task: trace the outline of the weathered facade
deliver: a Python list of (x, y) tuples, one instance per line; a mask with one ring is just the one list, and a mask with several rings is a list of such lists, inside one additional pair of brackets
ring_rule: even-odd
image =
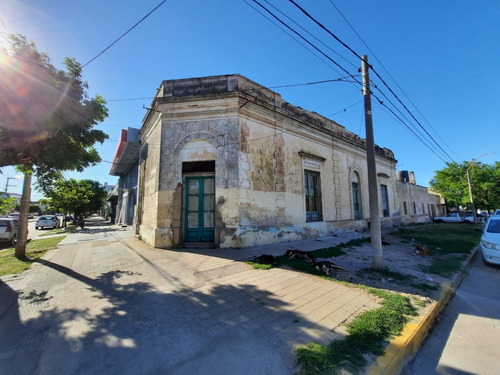
[[(137, 233), (149, 244), (161, 248), (204, 242), (219, 247), (237, 248), (324, 235), (337, 230), (366, 229), (369, 212), (365, 140), (350, 132), (336, 122), (288, 103), (278, 94), (240, 75), (229, 75), (190, 79), (163, 81), (144, 119), (140, 134), (139, 174), (137, 216)], [(379, 193), (381, 197), (380, 212), (383, 225), (391, 225), (395, 220), (401, 222), (395, 158), (390, 149), (375, 147)]]
[(401, 217), (401, 223), (405, 224), (427, 222), (431, 221), (436, 216), (443, 216), (446, 212), (445, 202), (440, 195), (430, 192), (428, 187), (417, 185), (415, 179), (413, 172), (401, 171), (398, 174), (398, 180), (396, 185), (397, 195), (396, 205), (397, 215)]

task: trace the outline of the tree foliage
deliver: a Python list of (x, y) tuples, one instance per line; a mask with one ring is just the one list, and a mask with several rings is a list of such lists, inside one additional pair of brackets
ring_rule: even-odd
[(100, 211), (103, 207), (108, 195), (104, 185), (102, 185), (97, 181), (88, 180), (84, 180), (90, 185), (93, 192), (94, 193), (84, 211), (90, 212)]
[(445, 198), (450, 207), (462, 207), (471, 208), (471, 204), (467, 176), (467, 170), (469, 169), (470, 180), (474, 203), (475, 207), (488, 211), (500, 207), (500, 162), (496, 162), (492, 165), (475, 162), (465, 161), (459, 164), (455, 163), (447, 163), (446, 168), (436, 171), (434, 177), (430, 182), (431, 187)]
[(98, 181), (84, 180), (77, 180), (73, 179), (67, 180), (59, 179), (53, 183), (51, 190), (46, 193), (47, 198), (40, 201), (43, 204), (47, 205), (48, 210), (69, 213), (74, 212), (76, 216), (86, 212), (94, 211), (100, 209), (104, 203), (107, 195), (105, 188)]
[(8, 197), (0, 196), (0, 215), (4, 215), (9, 213), (11, 210), (15, 208), (16, 204), (16, 199), (11, 197)]
[(41, 186), (46, 181), (56, 177), (59, 171), (70, 170), (82, 171), (87, 167), (102, 161), (94, 145), (97, 141), (101, 143), (109, 137), (103, 132), (93, 128), (107, 117), (107, 110), (104, 99), (98, 95), (90, 100), (86, 91), (89, 85), (81, 79), (81, 66), (74, 58), (68, 58), (64, 61), (67, 71), (59, 70), (54, 67), (46, 54), (38, 52), (34, 43), (30, 43), (22, 35), (9, 35), (10, 44), (8, 48), (0, 46), (0, 166), (17, 165), (21, 170), (33, 171)]

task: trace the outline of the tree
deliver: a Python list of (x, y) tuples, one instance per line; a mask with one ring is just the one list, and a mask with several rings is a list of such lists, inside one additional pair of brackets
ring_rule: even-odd
[(80, 181), (73, 179), (67, 180), (59, 179), (53, 183), (53, 189), (47, 192), (46, 193), (47, 198), (40, 201), (45, 204), (50, 211), (60, 211), (66, 214), (69, 212), (81, 213), (86, 205), (88, 205), (93, 195), (92, 187), (87, 181)]
[(108, 194), (106, 190), (104, 185), (102, 185), (97, 181), (87, 180), (83, 180), (90, 185), (92, 190), (94, 194), (91, 198), (89, 204), (84, 208), (89, 212), (93, 212), (101, 210), (107, 198)]
[(102, 206), (107, 195), (105, 189), (98, 181), (84, 180), (77, 180), (73, 179), (67, 180), (59, 179), (53, 183), (52, 189), (46, 193), (48, 199), (42, 199), (41, 203), (47, 205), (48, 209), (52, 211), (60, 211), (66, 214), (73, 211), (77, 216), (89, 211), (99, 210)]
[(454, 207), (464, 207), (471, 208), (470, 194), (469, 194), (467, 178), (467, 169), (469, 169), (472, 193), (475, 207), (490, 210), (500, 205), (500, 162), (497, 162), (493, 165), (484, 164), (479, 162), (471, 162), (465, 161), (459, 164), (455, 163), (447, 163), (447, 167), (435, 172), (435, 176), (430, 182), (432, 189), (441, 194), (442, 197), (446, 199), (449, 206)]
[(7, 214), (15, 207), (16, 203), (16, 199), (11, 197), (8, 197), (0, 196), (0, 215), (3, 215)]
[(83, 171), (86, 167), (96, 164), (101, 160), (93, 145), (97, 142), (104, 142), (108, 137), (103, 131), (92, 129), (107, 117), (107, 110), (103, 98), (98, 95), (90, 100), (86, 92), (88, 85), (81, 80), (81, 66), (75, 59), (66, 58), (64, 62), (68, 72), (58, 70), (51, 64), (47, 55), (37, 51), (34, 43), (28, 43), (24, 37), (11, 35), (11, 50), (0, 47), (0, 59), (6, 62), (0, 64), (0, 113), (2, 114), (0, 132), (0, 166), (21, 165), (33, 169), (37, 176), (67, 170)]
[[(29, 43), (22, 35), (9, 35), (10, 47), (0, 46), (0, 130), (0, 166), (16, 165), (25, 175), (26, 195), (22, 201), (26, 207), (21, 210), (20, 227), (24, 229), (29, 203), (29, 184), (32, 174), (36, 176), (42, 191), (60, 176), (60, 171), (73, 170), (81, 172), (86, 168), (101, 161), (100, 157), (93, 145), (97, 142), (103, 143), (108, 137), (104, 132), (93, 128), (108, 115), (104, 100), (99, 94), (90, 100), (87, 93), (88, 85), (81, 78), (82, 67), (74, 58), (68, 58), (64, 61), (67, 71), (59, 70), (54, 67), (46, 54), (38, 52), (34, 43)], [(26, 232), (24, 238), (19, 235), (16, 247), (16, 256), (25, 257)]]

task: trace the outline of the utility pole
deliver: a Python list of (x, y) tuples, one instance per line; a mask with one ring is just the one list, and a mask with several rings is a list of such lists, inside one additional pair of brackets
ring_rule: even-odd
[(471, 208), (473, 212), (473, 218), (475, 223), (477, 220), (477, 215), (475, 205), (473, 200), (473, 196), (471, 183), (470, 176), (470, 170), (472, 166), (477, 164), (478, 160), (482, 157), (485, 156), (492, 154), (492, 153), (481, 154), (478, 158), (472, 160), (467, 169), (466, 172), (467, 179), (469, 192), (471, 205)]
[(470, 164), (466, 172), (467, 179), (469, 192), (470, 195), (471, 207), (473, 214), (473, 219), (475, 223), (477, 220), (476, 215), (476, 211), (474, 203), (473, 198), (472, 188), (470, 178), (470, 168), (476, 163), (474, 162)]
[(377, 269), (381, 269), (383, 265), (382, 245), (381, 234), (379, 206), (379, 199), (375, 155), (373, 128), (372, 118), (371, 99), (368, 58), (365, 54), (362, 58), (363, 91), (365, 114), (366, 144), (369, 195), (370, 211), (370, 227), (371, 237), (372, 259), (372, 268)]
[(7, 177), (5, 188), (5, 193), (7, 193), (8, 189), (8, 187), (14, 187), (17, 185), (11, 185), (9, 184), (9, 180), (17, 179), (21, 178), (21, 176), (17, 176), (15, 177)]

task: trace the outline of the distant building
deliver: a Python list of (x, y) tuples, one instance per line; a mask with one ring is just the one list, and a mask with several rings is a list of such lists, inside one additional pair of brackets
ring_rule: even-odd
[(115, 187), (117, 185), (109, 185), (106, 181), (104, 184), (104, 188), (106, 192), (110, 193)]
[(403, 224), (426, 222), (430, 221), (436, 216), (441, 216), (446, 214), (444, 199), (438, 194), (432, 191), (427, 187), (417, 185), (414, 172), (402, 171), (398, 171), (398, 180), (396, 186), (398, 195), (396, 208)]
[(117, 185), (112, 188), (108, 200), (110, 207), (108, 211), (111, 221), (118, 224), (133, 225), (137, 200), (138, 161), (140, 148), (138, 135), (140, 129), (130, 127), (121, 131), (120, 139), (118, 143), (110, 173), (111, 175), (119, 177)]

